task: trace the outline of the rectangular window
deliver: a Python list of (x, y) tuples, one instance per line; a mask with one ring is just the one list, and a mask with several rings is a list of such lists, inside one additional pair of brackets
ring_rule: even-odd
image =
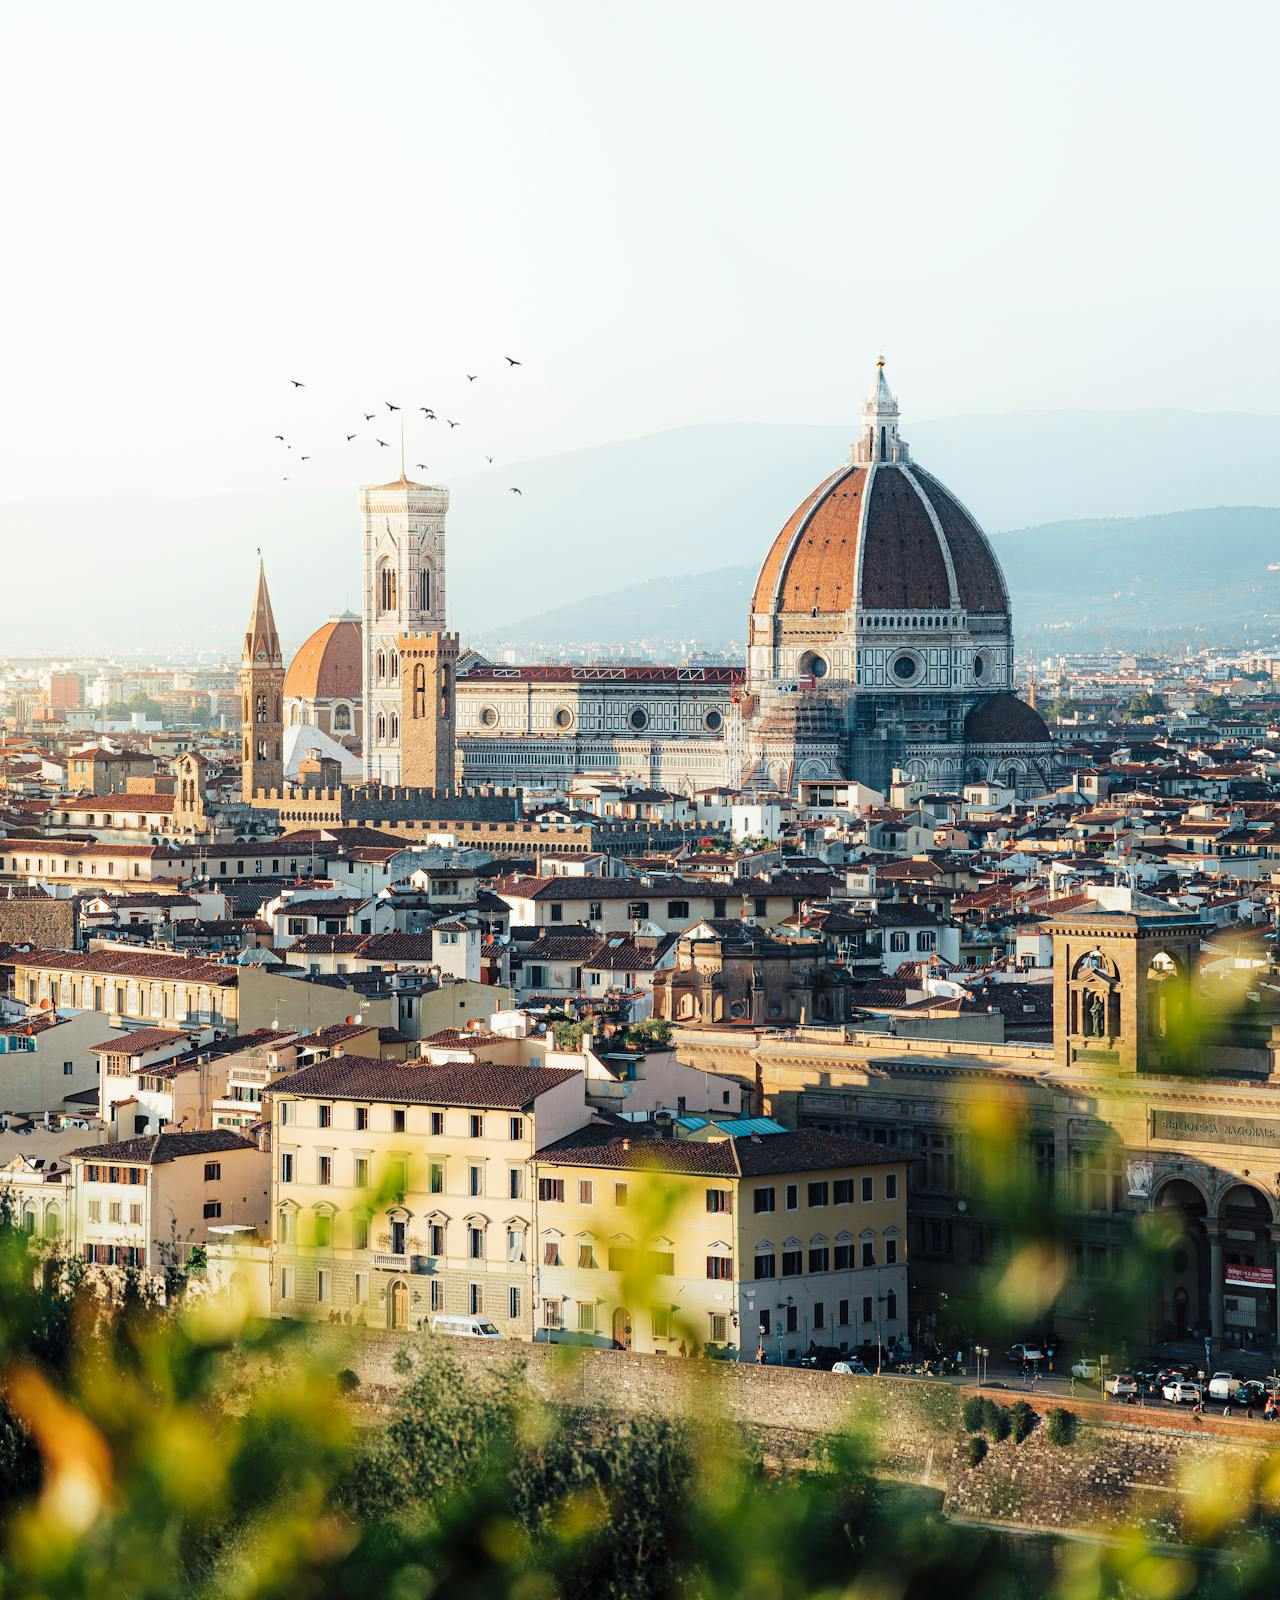
[(317, 1302), (326, 1303), (330, 1297), (330, 1272), (326, 1269), (317, 1269)]
[(323, 1153), (317, 1157), (317, 1181), (320, 1186), (327, 1186), (331, 1184), (332, 1178), (332, 1156)]
[(518, 1116), (511, 1116), (509, 1120), (508, 1136), (511, 1141), (516, 1142), (522, 1141), (524, 1136), (524, 1127), (523, 1118)]
[(591, 1180), (579, 1180), (577, 1185), (578, 1203), (585, 1206), (593, 1205), (593, 1184)]
[(314, 1217), (314, 1241), (316, 1246), (320, 1248), (329, 1248), (332, 1242), (333, 1219), (331, 1215), (326, 1212), (321, 1212)]
[(547, 1330), (559, 1331), (563, 1328), (562, 1315), (562, 1303), (559, 1299), (543, 1298), (543, 1325)]
[(838, 1302), (838, 1308), (837, 1315), (838, 1325), (843, 1327), (849, 1325), (849, 1313), (850, 1303), (848, 1299), (843, 1299)]
[(139, 1226), (142, 1222), (142, 1213), (143, 1209), (141, 1203), (132, 1203), (130, 1206), (130, 1224)]
[(558, 1241), (548, 1239), (544, 1244), (543, 1262), (545, 1266), (557, 1267), (561, 1265), (560, 1250)]
[(715, 1255), (706, 1257), (706, 1275), (708, 1279), (721, 1280), (731, 1280), (733, 1276), (733, 1263), (730, 1257)]
[(628, 1185), (625, 1183), (615, 1183), (615, 1205), (619, 1207), (626, 1207), (628, 1203)]
[(710, 1342), (714, 1344), (725, 1344), (727, 1340), (727, 1316), (723, 1313), (709, 1313), (709, 1328)]
[(815, 1330), (822, 1330), (825, 1326), (825, 1308), (823, 1302), (815, 1302), (813, 1308), (813, 1326)]
[(775, 1256), (771, 1253), (761, 1253), (754, 1256), (754, 1279), (772, 1279), (775, 1275)]
[(782, 1276), (797, 1276), (803, 1274), (803, 1252), (799, 1250), (783, 1251), (782, 1258)]
[(525, 1234), (522, 1228), (508, 1228), (507, 1233), (507, 1262), (516, 1263), (523, 1262), (525, 1258)]
[(353, 1218), (352, 1229), (352, 1240), (353, 1248), (357, 1250), (366, 1250), (369, 1246), (370, 1227), (369, 1218), (358, 1215)]
[(364, 1305), (368, 1303), (368, 1273), (361, 1271), (356, 1271), (353, 1276), (353, 1303), (357, 1305)]
[(851, 1244), (837, 1244), (834, 1249), (833, 1256), (833, 1267), (835, 1271), (851, 1270), (853, 1266), (853, 1250)]
[(292, 1296), (292, 1268), (281, 1268), (279, 1278), (279, 1292), (282, 1300), (289, 1300)]
[(406, 1131), (406, 1110), (402, 1108), (393, 1108), (392, 1115), (393, 1127), (393, 1131), (397, 1133), (402, 1133)]
[(824, 1181), (810, 1182), (808, 1186), (808, 1203), (810, 1207), (819, 1207), (828, 1205), (828, 1183)]
[(863, 1323), (870, 1323), (873, 1319), (873, 1304), (871, 1296), (864, 1296), (862, 1299), (862, 1315), (861, 1319)]
[(205, 1201), (203, 1204), (203, 1217), (206, 1219), (217, 1219), (221, 1217), (221, 1203), (218, 1201)]
[(510, 1286), (508, 1290), (508, 1319), (514, 1321), (519, 1320), (521, 1313), (521, 1289), (517, 1286)]
[(589, 902), (588, 911), (588, 920), (592, 922), (597, 922), (602, 920), (603, 916), (603, 902), (596, 900)]
[(894, 1173), (886, 1173), (884, 1180), (884, 1192), (886, 1201), (896, 1199), (897, 1195), (897, 1175)]
[(578, 1306), (578, 1332), (594, 1333), (596, 1326), (596, 1308), (593, 1302), (587, 1302), (579, 1301)]
[(578, 1268), (583, 1269), (594, 1269), (597, 1265), (593, 1244), (589, 1242), (580, 1242), (578, 1249)]
[(440, 1162), (430, 1162), (429, 1167), (429, 1192), (435, 1194), (443, 1193), (445, 1184), (445, 1171), (444, 1164)]
[(469, 1194), (473, 1197), (481, 1196), (483, 1192), (483, 1167), (474, 1164), (469, 1166), (468, 1182), (469, 1186)]
[(357, 1156), (354, 1160), (354, 1182), (357, 1187), (363, 1188), (368, 1186), (369, 1178), (369, 1162), (367, 1157)]
[(319, 1127), (324, 1128), (330, 1127), (332, 1122), (332, 1106), (322, 1102), (318, 1107)]
[(809, 1248), (809, 1273), (826, 1273), (829, 1269), (829, 1252), (826, 1246)]
[(896, 1238), (890, 1237), (885, 1239), (885, 1265), (894, 1265), (897, 1261), (897, 1248), (898, 1242)]
[(63, 1075), (72, 1075), (74, 1071), (74, 1061), (64, 1061), (63, 1066)]
[(798, 1184), (791, 1183), (785, 1186), (784, 1197), (785, 1210), (792, 1211), (798, 1209)]
[(367, 1107), (361, 1106), (355, 1107), (355, 1126), (358, 1131), (366, 1131), (369, 1125), (369, 1111)]
[(652, 1328), (654, 1340), (670, 1338), (671, 1316), (670, 1309), (665, 1307), (654, 1307), (652, 1311)]
[(873, 1201), (873, 1178), (864, 1176), (861, 1180), (861, 1187), (860, 1191), (862, 1203)]
[(122, 1203), (118, 1201), (111, 1201), (108, 1206), (108, 1222), (118, 1224), (122, 1222)]
[(523, 1171), (519, 1168), (509, 1168), (508, 1173), (508, 1190), (510, 1199), (519, 1199), (523, 1197), (524, 1188), (523, 1183)]
[(285, 1151), (281, 1155), (280, 1181), (285, 1184), (293, 1183), (294, 1165), (294, 1157), (292, 1152)]
[(771, 1187), (760, 1187), (754, 1190), (753, 1199), (753, 1207), (755, 1214), (770, 1213), (775, 1210), (775, 1190)]
[(221, 1166), (220, 1162), (213, 1161), (204, 1163), (204, 1182), (213, 1182), (220, 1181), (221, 1177)]
[(832, 1187), (833, 1191), (833, 1204), (838, 1205), (853, 1203), (853, 1183), (851, 1179), (835, 1180)]
[(759, 1311), (759, 1333), (762, 1339), (771, 1333), (771, 1316), (770, 1311), (766, 1308)]
[(732, 1191), (727, 1189), (707, 1189), (706, 1194), (706, 1212), (711, 1213), (719, 1213), (728, 1214), (732, 1212)]
[(291, 1104), (288, 1100), (279, 1102), (279, 1119), (281, 1126), (287, 1126), (290, 1122)]
[(432, 1111), (430, 1114), (430, 1132), (433, 1137), (439, 1137), (444, 1135), (444, 1113), (440, 1111)]
[(484, 1119), (482, 1113), (470, 1113), (469, 1118), (469, 1129), (470, 1137), (474, 1139), (482, 1138), (484, 1133)]
[(564, 1202), (564, 1179), (540, 1178), (538, 1182), (538, 1199), (543, 1202)]
[(440, 1279), (432, 1278), (430, 1285), (430, 1308), (432, 1312), (440, 1312), (444, 1306), (444, 1286)]
[(798, 1331), (798, 1322), (799, 1308), (793, 1304), (786, 1307), (785, 1322), (785, 1331), (789, 1333), (793, 1333)]
[(428, 1237), (429, 1253), (434, 1257), (444, 1257), (446, 1248), (445, 1225), (438, 1223), (430, 1223), (428, 1227)]
[(871, 1267), (875, 1265), (875, 1256), (874, 1241), (865, 1239), (861, 1243), (861, 1267)]
[(474, 1260), (481, 1260), (484, 1256), (484, 1232), (482, 1228), (471, 1226), (468, 1229), (468, 1256)]
[(478, 1283), (473, 1282), (468, 1284), (468, 1313), (474, 1317), (483, 1313), (483, 1299), (482, 1286)]

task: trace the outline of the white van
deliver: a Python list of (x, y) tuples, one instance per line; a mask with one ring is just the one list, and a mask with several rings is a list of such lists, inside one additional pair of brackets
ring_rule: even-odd
[(432, 1332), (456, 1337), (486, 1339), (499, 1339), (503, 1336), (493, 1322), (481, 1316), (451, 1315), (434, 1315), (431, 1320)]
[(1209, 1398), (1214, 1400), (1227, 1401), (1233, 1398), (1240, 1386), (1240, 1381), (1228, 1372), (1219, 1372), (1212, 1375), (1208, 1389)]

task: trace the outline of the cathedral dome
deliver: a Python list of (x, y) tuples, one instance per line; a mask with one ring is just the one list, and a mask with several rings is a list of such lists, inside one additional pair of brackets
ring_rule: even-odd
[(986, 698), (973, 706), (965, 718), (964, 733), (966, 741), (971, 744), (1048, 744), (1052, 741), (1049, 729), (1038, 711), (1011, 693), (999, 693)]
[(298, 700), (359, 699), (362, 692), (362, 663), (361, 622), (353, 614), (345, 613), (329, 620), (314, 632), (301, 646), (290, 663), (284, 685), (284, 697)]
[(855, 610), (961, 611), (974, 615), (1008, 615), (1008, 594), (999, 564), (977, 521), (935, 477), (912, 463), (898, 432), (898, 406), (888, 388), (880, 362), (850, 462), (818, 485), (793, 513), (775, 539), (760, 570), (752, 602), (753, 615), (848, 613)]

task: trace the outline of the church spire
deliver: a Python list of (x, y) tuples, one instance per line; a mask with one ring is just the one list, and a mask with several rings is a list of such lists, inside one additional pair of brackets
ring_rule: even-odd
[(282, 653), (273, 614), (261, 551), (259, 551), (259, 569), (257, 586), (242, 653), (242, 665), (262, 663), (274, 666), (283, 665)]
[(862, 429), (851, 453), (851, 459), (858, 464), (889, 462), (905, 464), (909, 461), (908, 445), (899, 436), (899, 406), (885, 378), (885, 358), (881, 355), (877, 360), (875, 373), (870, 390), (864, 403)]

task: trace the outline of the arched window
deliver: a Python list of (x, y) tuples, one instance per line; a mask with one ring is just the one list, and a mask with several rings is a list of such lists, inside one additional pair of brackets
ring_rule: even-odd
[(393, 712), (390, 717), (390, 737), (393, 742), (399, 738), (399, 722), (398, 713)]
[(398, 602), (396, 574), (394, 568), (386, 561), (379, 565), (377, 576), (377, 600), (379, 612), (396, 611)]
[(385, 741), (386, 735), (386, 719), (384, 714), (379, 713), (376, 719), (376, 739), (381, 742)]
[(392, 682), (398, 681), (399, 677), (399, 660), (398, 653), (393, 650), (388, 653), (388, 665), (389, 677)]
[(386, 659), (383, 650), (377, 650), (375, 658), (375, 675), (377, 681), (384, 681), (386, 674)]
[(426, 684), (426, 675), (425, 664), (421, 662), (414, 663), (412, 686), (412, 715), (414, 720), (422, 720), (425, 716)]
[(423, 611), (430, 611), (432, 603), (433, 575), (429, 565), (425, 565), (420, 569), (419, 578), (419, 609)]
[(351, 727), (351, 712), (350, 707), (344, 704), (337, 704), (333, 711), (332, 725), (335, 732), (349, 732)]

